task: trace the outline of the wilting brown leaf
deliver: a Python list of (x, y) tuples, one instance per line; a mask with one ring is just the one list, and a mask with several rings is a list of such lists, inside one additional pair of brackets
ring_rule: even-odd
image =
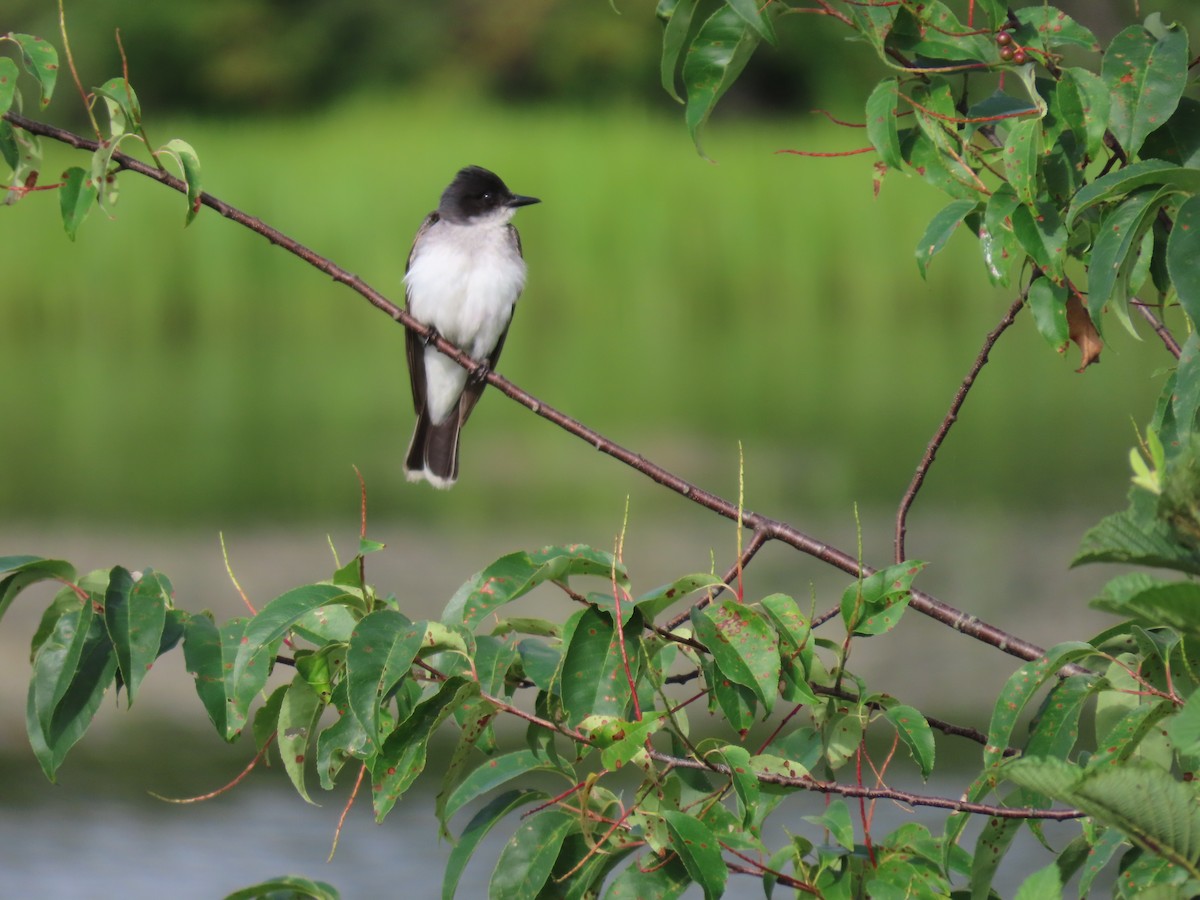
[(1081, 365), (1076, 371), (1081, 373), (1094, 362), (1098, 362), (1103, 345), (1100, 335), (1092, 322), (1077, 293), (1073, 292), (1067, 297), (1066, 310), (1069, 333), (1069, 339), (1079, 347), (1081, 354)]

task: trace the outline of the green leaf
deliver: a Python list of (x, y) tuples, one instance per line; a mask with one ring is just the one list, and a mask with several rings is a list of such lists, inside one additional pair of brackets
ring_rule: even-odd
[(426, 628), (424, 623), (413, 623), (396, 611), (386, 609), (372, 613), (360, 621), (352, 634), (346, 657), (346, 679), (349, 704), (352, 712), (361, 724), (368, 739), (368, 749), (373, 751), (377, 742), (385, 736), (381, 724), (381, 708), (396, 686), (408, 676), (423, 640)]
[(936, 214), (929, 223), (924, 234), (918, 243), (915, 253), (920, 274), (924, 279), (930, 259), (943, 248), (950, 236), (966, 216), (977, 209), (977, 202), (967, 199), (953, 201)]
[(313, 745), (318, 721), (324, 706), (320, 696), (301, 676), (293, 679), (284, 696), (279, 712), (277, 728), (277, 743), (286, 773), (299, 794), (308, 803), (316, 805), (309, 795), (306, 787), (305, 774), (309, 753), (309, 747)]
[(85, 733), (116, 673), (116, 659), (101, 618), (92, 612), (93, 603), (99, 603), (99, 596), (93, 595), (78, 608), (59, 617), (52, 632), (35, 655), (27, 702), (26, 723), (30, 745), (48, 779), (52, 781), (70, 749)]
[(325, 882), (301, 877), (289, 875), (270, 879), (236, 891), (226, 896), (224, 900), (340, 900), (340, 895), (334, 887)]
[(772, 708), (778, 691), (781, 662), (777, 635), (765, 617), (754, 608), (729, 596), (702, 609), (693, 609), (691, 617), (696, 636), (709, 650), (717, 667), (726, 678), (751, 690), (769, 713)]
[(1006, 177), (1021, 202), (1027, 205), (1032, 205), (1037, 197), (1037, 173), (1043, 150), (1042, 123), (1039, 119), (1026, 119), (1017, 122), (1009, 128), (1003, 150), (1003, 166)]
[(388, 738), (370, 765), (373, 779), (373, 801), (377, 822), (381, 822), (425, 768), (429, 740), (440, 725), (455, 709), (479, 694), (478, 683), (457, 677), (451, 677), (440, 684), (435, 692), (418, 703), (413, 711)]
[(138, 687), (160, 652), (160, 644), (166, 623), (167, 606), (170, 601), (170, 588), (157, 573), (147, 570), (135, 583), (128, 571), (119, 566), (112, 569), (104, 607), (104, 619), (116, 656), (122, 680), (127, 692), (128, 704), (131, 708)]
[(687, 869), (679, 859), (673, 856), (665, 863), (653, 854), (648, 854), (622, 870), (612, 881), (604, 895), (605, 900), (675, 900), (683, 894), (691, 882)]
[(652, 621), (663, 611), (690, 594), (700, 590), (723, 587), (722, 578), (708, 573), (698, 573), (685, 576), (672, 583), (640, 596), (633, 603), (623, 606), (623, 624), (627, 624), (634, 611), (640, 611), (647, 621)]
[(44, 108), (49, 104), (56, 82), (58, 71), (58, 55), (53, 46), (43, 39), (31, 35), (9, 32), (8, 37), (20, 46), (22, 54), (22, 63), (27, 72), (35, 78), (40, 85), (41, 104)]
[(0, 116), (11, 108), (14, 99), (18, 74), (18, 69), (14, 61), (6, 57), (0, 57)]
[(73, 241), (80, 226), (97, 198), (97, 189), (85, 170), (76, 166), (68, 169), (64, 174), (64, 182), (59, 191), (60, 207), (61, 215), (67, 235)]
[(1152, 507), (1149, 516), (1136, 505), (1125, 511), (1107, 516), (1085, 534), (1078, 553), (1070, 565), (1098, 562), (1112, 562), (1170, 568), (1200, 576), (1200, 559), (1195, 552), (1179, 543), (1173, 536), (1165, 522), (1158, 520), (1153, 514), (1153, 497), (1136, 498), (1137, 490), (1133, 494), (1136, 504), (1146, 503)]
[(224, 623), (219, 629), (208, 615), (195, 615), (188, 620), (185, 631), (184, 650), (186, 668), (194, 676), (196, 690), (217, 732), (227, 741), (232, 741), (238, 736), (245, 723), (246, 712), (235, 707), (230, 675), (248, 622), (245, 618), (235, 617)]
[(1177, 781), (1170, 773), (1151, 763), (1134, 759), (1120, 766), (1108, 766), (1084, 770), (1062, 760), (1030, 757), (1013, 760), (1002, 766), (1001, 774), (1016, 783), (1079, 809), (1096, 820), (1116, 827), (1136, 844), (1200, 878), (1197, 862), (1200, 858), (1200, 802), (1194, 785)]
[(604, 741), (608, 742), (601, 753), (601, 764), (605, 770), (615, 771), (645, 754), (647, 739), (653, 734), (669, 723), (664, 711), (646, 711), (641, 720), (633, 721), (612, 720), (604, 725)]
[(328, 584), (312, 584), (293, 589), (273, 599), (246, 624), (229, 679), (233, 687), (234, 708), (243, 719), (250, 704), (264, 685), (274, 663), (278, 645), (297, 622), (314, 610), (326, 605), (354, 600), (342, 587)]
[(545, 885), (567, 835), (579, 828), (578, 818), (561, 810), (552, 808), (540, 812), (522, 821), (502, 851), (489, 885), (489, 900), (523, 900), (536, 897)]
[(762, 599), (760, 603), (776, 630), (781, 641), (781, 645), (785, 645), (793, 651), (811, 650), (811, 626), (809, 621), (792, 598), (783, 594), (772, 594)]
[(909, 560), (880, 570), (859, 582), (852, 583), (844, 592), (841, 603), (841, 613), (848, 630), (855, 634), (866, 636), (884, 633), (896, 625), (911, 599), (910, 587), (915, 577), (927, 564), (922, 561)]
[(1073, 82), (1079, 94), (1082, 105), (1082, 123), (1085, 135), (1085, 153), (1094, 159), (1102, 149), (1110, 115), (1111, 101), (1109, 92), (1104, 80), (1088, 69), (1077, 67), (1063, 69), (1063, 79)]
[(737, 799), (742, 828), (749, 828), (758, 807), (761, 791), (759, 782), (751, 761), (751, 754), (743, 747), (730, 744), (725, 744), (710, 754), (714, 759), (724, 764), (729, 768), (731, 782)]
[(445, 803), (444, 819), (447, 823), (461, 808), (486, 793), (520, 776), (536, 771), (559, 772), (560, 768), (541, 756), (529, 750), (519, 750), (485, 760), (453, 789)]
[(1102, 59), (1101, 76), (1109, 88), (1112, 104), (1109, 129), (1131, 160), (1138, 153), (1147, 136), (1170, 118), (1180, 99), (1187, 80), (1188, 50), (1187, 33), (1181, 27), (1171, 26), (1158, 40), (1142, 26), (1130, 26), (1114, 37)]
[(710, 693), (709, 702), (709, 712), (720, 711), (729, 726), (744, 738), (752, 727), (757, 710), (757, 698), (753, 689), (736, 682), (723, 673), (713, 659), (703, 656), (700, 661), (703, 677)]
[(881, 80), (872, 91), (866, 103), (866, 126), (868, 137), (883, 163), (891, 168), (899, 170), (903, 168), (903, 162), (896, 117), (898, 102), (899, 81), (897, 77), (893, 76)]
[(1089, 644), (1078, 642), (1065, 642), (1050, 649), (1044, 657), (1024, 663), (1009, 679), (997, 698), (988, 732), (988, 741), (984, 751), (984, 768), (1000, 762), (1011, 740), (1019, 716), (1043, 684), (1055, 675), (1062, 666), (1096, 652)]
[(155, 156), (164, 155), (174, 160), (179, 168), (181, 176), (185, 183), (188, 207), (185, 219), (185, 226), (192, 222), (201, 208), (201, 195), (200, 162), (194, 148), (187, 142), (181, 139), (172, 139), (155, 153)]
[[(562, 661), (561, 694), (569, 725), (576, 726), (591, 714), (625, 719), (631, 696), (631, 689), (616, 631), (609, 616), (588, 606), (574, 631)], [(640, 627), (632, 625), (625, 629), (626, 654), (633, 678), (637, 678), (639, 635)]]
[(110, 119), (110, 137), (115, 138), (128, 132), (137, 132), (141, 127), (141, 113), (140, 104), (132, 87), (121, 76), (109, 80), (99, 87), (94, 88), (94, 92), (103, 99)]
[(330, 704), (337, 713), (334, 723), (320, 732), (317, 738), (317, 769), (321, 785), (326, 790), (333, 789), (336, 775), (350, 758), (368, 760), (373, 755), (366, 749), (369, 743), (373, 749), (376, 745), (370, 741), (358, 718), (350, 711), (346, 695), (346, 684), (344, 680), (336, 685), (330, 699)]
[[(1090, 606), (1130, 618), (1150, 628), (1163, 627), (1174, 628), (1186, 634), (1200, 635), (1200, 585), (1190, 582), (1155, 582), (1146, 587), (1138, 587), (1139, 581), (1114, 579), (1105, 588), (1101, 595), (1091, 601)], [(1119, 589), (1128, 586), (1134, 588), (1126, 592)]]
[(671, 836), (671, 848), (681, 859), (691, 879), (701, 886), (706, 900), (715, 900), (723, 895), (728, 875), (728, 869), (722, 856), (720, 846), (715, 835), (702, 821), (681, 811), (667, 810), (662, 813)]
[(1099, 52), (1101, 48), (1092, 32), (1061, 11), (1051, 6), (1029, 6), (1016, 10), (1016, 17), (1022, 28), (1018, 29), (1017, 36), (1024, 46), (1031, 42), (1026, 36), (1026, 30), (1036, 34), (1036, 40), (1044, 49), (1048, 50), (1064, 46), (1078, 46), (1094, 52)]
[(1200, 690), (1195, 690), (1170, 721), (1167, 727), (1168, 736), (1180, 753), (1191, 755), (1200, 754)]
[(686, 96), (685, 122), (698, 152), (707, 159), (700, 145), (699, 132), (719, 100), (741, 73), (760, 41), (759, 32), (748, 24), (731, 6), (723, 5), (704, 22), (688, 50), (683, 63), (682, 73)]
[(1069, 228), (1081, 213), (1097, 204), (1119, 198), (1137, 189), (1150, 185), (1163, 185), (1177, 188), (1190, 193), (1200, 191), (1200, 169), (1181, 167), (1159, 159), (1148, 159), (1139, 161), (1096, 179), (1079, 190), (1073, 198), (1067, 216), (1066, 223)]
[[(1189, 198), (1179, 208), (1167, 243), (1166, 258), (1167, 268), (1184, 310), (1192, 321), (1194, 327), (1200, 326), (1200, 195)], [(1200, 170), (1186, 170), (1195, 172), (1200, 177)]]
[(660, 67), (661, 84), (666, 92), (678, 102), (684, 103), (676, 88), (676, 73), (679, 61), (699, 0), (660, 0), (656, 12), (658, 17), (663, 23), (663, 46)]
[(1153, 157), (1194, 169), (1200, 167), (1200, 101), (1184, 96), (1168, 121), (1147, 137), (1141, 152), (1142, 158)]
[(928, 84), (918, 83), (911, 86), (910, 91), (913, 114), (919, 126), (940, 154), (948, 157), (952, 153), (959, 153), (959, 143), (956, 135), (950, 130), (951, 124), (959, 117), (955, 105), (953, 90), (949, 82), (942, 78), (931, 78)]
[(931, 185), (952, 197), (976, 201), (980, 199), (979, 181), (975, 173), (958, 160), (944, 154), (920, 128), (907, 130), (902, 138), (902, 147), (907, 163)]
[(933, 770), (936, 748), (932, 730), (922, 713), (911, 706), (899, 705), (888, 708), (885, 712), (885, 716), (894, 727), (920, 768), (923, 778), (927, 781)]
[(543, 791), (529, 790), (512, 790), (496, 797), (477, 813), (464, 830), (459, 841), (451, 852), (444, 871), (442, 889), (442, 900), (453, 900), (462, 874), (478, 845), (494, 826), (516, 808), (549, 798)]
[[(290, 684), (285, 684), (277, 687), (266, 700), (255, 712), (252, 724), (252, 731), (256, 752), (261, 752), (276, 738), (278, 727), (279, 711)], [(265, 761), (270, 765), (270, 756), (264, 756)]]
[(1052, 863), (1024, 879), (1013, 900), (1061, 900), (1063, 887), (1057, 863)]
[(1032, 207), (1021, 203), (1013, 209), (1011, 216), (1015, 236), (1022, 247), (1036, 263), (1054, 278), (1061, 278), (1063, 273), (1068, 235), (1059, 215), (1057, 203), (1041, 200)]
[(13, 556), (0, 557), (0, 617), (2, 617), (22, 590), (34, 584), (47, 580), (55, 580), (70, 584), (76, 579), (75, 568), (64, 560), (51, 559), (30, 555)]
[(1125, 290), (1118, 290), (1122, 283), (1119, 276), (1124, 269), (1134, 263), (1134, 254), (1146, 229), (1150, 227), (1153, 217), (1163, 202), (1164, 190), (1147, 187), (1133, 193), (1100, 221), (1088, 271), (1088, 310), (1093, 322), (1099, 327), (1105, 305), (1111, 301), (1116, 312), (1127, 322)]
[(624, 566), (614, 562), (612, 554), (582, 545), (568, 547), (547, 547), (535, 553), (517, 552), (503, 557), (475, 575), (461, 587), (446, 606), (441, 621), (451, 625), (460, 624), (472, 629), (501, 606), (519, 598), (546, 581), (568, 581), (572, 575), (590, 575), (610, 579), (615, 566), (618, 587), (628, 588), (628, 578)]
[(40, 728), (50, 737), (51, 724), (57, 709), (77, 674), (95, 622), (95, 609), (102, 601), (98, 595), (92, 594), (80, 601), (79, 605), (58, 619), (51, 634), (39, 648), (34, 659), (32, 684)]
[(1011, 217), (1020, 202), (1010, 185), (1002, 183), (988, 200), (982, 226), (979, 232), (980, 245), (989, 279), (993, 284), (1006, 286), (1009, 281), (1009, 272), (1014, 261), (1012, 252), (1015, 248), (1016, 238)]
[(1047, 277), (1035, 279), (1030, 285), (1027, 296), (1027, 300), (1039, 333), (1056, 350), (1064, 350), (1069, 340), (1069, 328), (1066, 311), (1068, 291), (1065, 285), (1058, 284)]
[(847, 850), (854, 850), (854, 831), (848, 807), (843, 798), (837, 797), (829, 803), (824, 813), (817, 815), (804, 816), (805, 820), (828, 831), (833, 840)]
[(906, 6), (902, 5), (887, 41), (889, 46), (906, 54), (916, 54), (925, 59), (925, 65), (941, 61), (962, 61), (995, 59), (996, 49), (994, 44), (959, 21), (947, 5), (936, 1), (915, 6), (920, 13), (919, 18)]
[(772, 44), (777, 44), (777, 39), (770, 15), (777, 8), (770, 4), (763, 4), (755, 0), (726, 0), (727, 5), (732, 9), (764, 39)]

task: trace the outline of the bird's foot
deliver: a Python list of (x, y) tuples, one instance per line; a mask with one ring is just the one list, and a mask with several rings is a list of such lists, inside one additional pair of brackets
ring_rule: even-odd
[(480, 363), (477, 367), (468, 373), (468, 381), (473, 385), (478, 385), (486, 383), (489, 374), (492, 370), (490, 366), (486, 363)]
[(436, 328), (430, 325), (427, 332), (421, 337), (422, 342), (424, 347), (428, 348), (429, 346), (434, 345), (439, 338), (442, 337)]

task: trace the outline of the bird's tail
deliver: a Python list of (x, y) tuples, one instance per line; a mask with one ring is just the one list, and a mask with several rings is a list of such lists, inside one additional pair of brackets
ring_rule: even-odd
[(426, 480), (437, 489), (450, 489), (458, 478), (458, 452), (461, 421), (455, 410), (440, 424), (433, 424), (424, 410), (419, 414), (405, 462), (405, 476), (410, 481)]

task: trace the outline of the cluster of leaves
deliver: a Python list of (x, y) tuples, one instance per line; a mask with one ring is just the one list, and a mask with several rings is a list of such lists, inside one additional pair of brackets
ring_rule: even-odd
[[(1179, 301), (1193, 318), (1200, 307), (1200, 234), (1194, 226), (1200, 210), (1200, 101), (1185, 96), (1189, 62), (1187, 33), (1155, 16), (1118, 34), (1103, 52), (1090, 30), (1050, 5), (1013, 9), (997, 0), (962, 3), (963, 17), (945, 2), (818, 2), (819, 11), (779, 2), (763, 4), (728, 1), (696, 28), (692, 23), (699, 0), (661, 0), (657, 12), (665, 24), (662, 69), (664, 85), (674, 95), (678, 76), (686, 89), (686, 122), (694, 138), (721, 96), (737, 78), (761, 41), (775, 41), (776, 20), (791, 13), (821, 11), (874, 48), (881, 63), (895, 73), (881, 79), (865, 103), (866, 129), (880, 169), (916, 174), (953, 200), (931, 220), (915, 249), (921, 273), (964, 221), (978, 237), (988, 277), (995, 284), (1008, 285), (1015, 264), (1031, 282), (1027, 299), (1039, 332), (1059, 351), (1075, 340), (1082, 352), (1084, 368), (1100, 356), (1105, 311), (1133, 330), (1128, 308), (1147, 281), (1161, 303)], [(1012, 60), (1012, 47), (1018, 48), (1023, 65)]]
[[(1200, 399), (1200, 229), (1200, 102), (1188, 95), (1190, 59), (1187, 32), (1155, 15), (1118, 33), (1103, 50), (1087, 27), (1046, 3), (1016, 10), (998, 0), (963, 3), (817, 0), (814, 6), (727, 2), (696, 26), (697, 0), (661, 0), (663, 84), (674, 96), (678, 79), (685, 88), (686, 122), (694, 137), (762, 41), (772, 42), (781, 17), (798, 12), (823, 14), (849, 29), (892, 71), (877, 84), (865, 103), (866, 128), (879, 179), (889, 169), (920, 177), (952, 199), (930, 222), (915, 251), (921, 274), (963, 222), (977, 236), (990, 282), (1007, 286), (1017, 266), (1037, 330), (1060, 352), (1073, 340), (1082, 353), (1082, 369), (1099, 358), (1107, 312), (1136, 336), (1130, 309), (1181, 307), (1189, 336), (1178, 355), (1139, 455), (1129, 509), (1106, 519), (1086, 536), (1077, 562), (1126, 562), (1200, 574), (1200, 447), (1195, 425)], [(1054, 689), (1065, 709), (1097, 694), (1093, 734), (1101, 750), (1091, 756), (1071, 750), (1078, 713), (1068, 727), (1072, 734), (1034, 733), (1022, 759), (999, 770), (1021, 787), (1005, 802), (1033, 804), (1035, 796), (1060, 800), (1094, 817), (1079, 841), (1059, 856), (1060, 875), (1081, 852), (1091, 851), (1080, 893), (1124, 840), (1139, 848), (1122, 860), (1121, 890), (1131, 897), (1153, 884), (1185, 895), (1194, 891), (1200, 847), (1193, 776), (1200, 747), (1200, 623), (1197, 586), (1139, 574), (1115, 578), (1092, 604), (1126, 619), (1089, 643), (1051, 659), (1102, 653), (1103, 677), (1071, 676)], [(994, 819), (983, 839), (1005, 848), (1019, 822)], [(1172, 821), (1170, 847), (1144, 829), (1156, 809)], [(990, 864), (977, 852), (975, 872)]]
[[(536, 803), (500, 856), (491, 887), (496, 896), (533, 896), (547, 881), (582, 897), (636, 853), (650, 854), (613, 877), (609, 896), (669, 896), (696, 880), (710, 897), (722, 893), (729, 872), (723, 849), (768, 881), (807, 882), (830, 891), (862, 874), (866, 859), (856, 852), (848, 809), (840, 799), (811, 819), (833, 839), (828, 845), (796, 838), (774, 854), (762, 842), (763, 823), (786, 796), (809, 788), (813, 772), (835, 772), (859, 754), (865, 731), (875, 722), (888, 723), (927, 777), (935, 764), (932, 731), (919, 711), (871, 693), (841, 666), (850, 642), (835, 644), (812, 635), (811, 618), (783, 594), (749, 605), (732, 596), (712, 598), (723, 587), (713, 575), (693, 575), (634, 599), (624, 567), (610, 554), (579, 546), (508, 555), (475, 576), (455, 594), (439, 621), (411, 621), (394, 597), (381, 598), (363, 579), (364, 554), (379, 547), (364, 541), (359, 554), (326, 582), (289, 590), (253, 616), (220, 622), (175, 608), (170, 581), (161, 573), (116, 568), (78, 578), (69, 563), (37, 557), (0, 558), (0, 614), (27, 586), (49, 579), (64, 583), (33, 638), (27, 728), (36, 756), (50, 779), (91, 722), (107, 689), (125, 690), (129, 705), (155, 659), (182, 643), (186, 663), (213, 726), (229, 742), (249, 728), (260, 754), (274, 743), (295, 789), (308, 801), (311, 775), (328, 790), (352, 761), (369, 774), (375, 815), (381, 822), (426, 767), (429, 742), (442, 723), (454, 723), (460, 735), (442, 777), (436, 812), (448, 837), (451, 819), (468, 804), (494, 794), (463, 829), (447, 869), (444, 894), (450, 896), (479, 841), (508, 814)], [(847, 589), (840, 611), (851, 635), (883, 634), (899, 621), (918, 562), (880, 573)], [(937, 885), (936, 842), (922, 827), (907, 826), (876, 843), (872, 878), (899, 890), (912, 879)], [(579, 606), (565, 622), (499, 616), (505, 606), (546, 581), (559, 585)], [(688, 717), (694, 706), (722, 716), (727, 733), (695, 739)], [(522, 748), (506, 748), (492, 722), (503, 713), (527, 724)], [(674, 628), (657, 626), (654, 619), (700, 592), (713, 600), (693, 604)], [(557, 775), (565, 788), (559, 795), (526, 784), (494, 792), (534, 773)], [(641, 773), (634, 790), (610, 788), (611, 775)], [(603, 588), (583, 596), (571, 584), (589, 575)], [(769, 728), (759, 723), (782, 703), (792, 707)], [(291, 679), (267, 691), (271, 672), (289, 671)], [(760, 747), (753, 753), (744, 745), (753, 732)]]
[[(818, 891), (823, 896), (946, 896), (953, 876), (985, 893), (1024, 818), (990, 817), (972, 856), (958, 843), (970, 809), (951, 814), (941, 837), (911, 822), (882, 837), (871, 837), (871, 814), (861, 807), (858, 839), (846, 801), (815, 799), (814, 791), (838, 794), (837, 772), (870, 763), (879, 789), (899, 743), (926, 779), (935, 767), (934, 731), (921, 712), (869, 687), (845, 668), (852, 641), (888, 632), (899, 622), (921, 562), (898, 565), (847, 587), (839, 607), (846, 637), (836, 642), (814, 634), (814, 619), (784, 594), (745, 603), (711, 575), (694, 575), (634, 598), (625, 569), (613, 555), (577, 545), (506, 555), (462, 585), (438, 621), (411, 621), (394, 597), (382, 597), (363, 580), (364, 554), (380, 546), (364, 541), (359, 554), (327, 581), (287, 591), (251, 617), (220, 622), (175, 608), (166, 576), (117, 568), (78, 578), (64, 561), (30, 557), (0, 558), (0, 613), (28, 586), (46, 578), (65, 583), (34, 636), (27, 723), (31, 744), (49, 778), (87, 729), (106, 690), (124, 688), (130, 704), (153, 661), (180, 643), (199, 697), (219, 735), (234, 742), (248, 729), (261, 756), (274, 744), (291, 783), (308, 802), (311, 779), (331, 790), (348, 765), (369, 777), (375, 816), (381, 822), (427, 767), (430, 742), (441, 725), (457, 729), (457, 742), (442, 773), (436, 811), (446, 837), (457, 813), (486, 799), (460, 831), (445, 872), (443, 896), (451, 896), (480, 841), (501, 821), (524, 809), (495, 867), (490, 892), (497, 897), (533, 897), (545, 888), (581, 898), (607, 884), (605, 897), (671, 897), (697, 882), (708, 897), (721, 896), (731, 871), (756, 875), (769, 893), (776, 884)], [(979, 802), (1007, 779), (1018, 786), (1001, 801), (1011, 808), (1044, 808), (1055, 798), (1085, 811), (1093, 820), (1037, 881), (1059, 885), (1081, 869), (1081, 897), (1117, 851), (1133, 842), (1122, 869), (1128, 884), (1196, 884), (1200, 811), (1194, 789), (1167, 774), (1171, 753), (1189, 762), (1200, 749), (1200, 704), (1180, 702), (1200, 684), (1200, 660), (1190, 650), (1196, 617), (1169, 642), (1161, 629), (1113, 629), (1090, 644), (1066, 644), (1015, 672), (997, 700), (979, 771), (964, 799)], [(506, 606), (545, 582), (557, 585), (578, 607), (562, 622), (503, 615)], [(813, 831), (772, 849), (763, 840), (767, 821), (789, 797), (807, 805)], [(1084, 703), (1096, 697), (1096, 754), (1077, 748)], [(1106, 673), (1055, 677), (1068, 662), (1109, 659)], [(865, 751), (868, 732), (890, 733), (888, 758), (878, 764)], [(1019, 759), (1011, 759), (1021, 714), (1038, 708)], [(1154, 672), (1128, 658), (1153, 646)], [(525, 733), (494, 726), (503, 715), (525, 724)], [(673, 621), (655, 622), (680, 603), (691, 604)], [(585, 577), (600, 589), (582, 594), (576, 584)]]
[[(129, 140), (149, 147), (138, 97), (126, 76), (111, 78), (85, 98), (89, 117), (97, 139), (89, 167), (72, 166), (63, 172), (60, 183), (38, 185), (43, 167), (41, 138), (0, 117), (0, 153), (12, 172), (5, 203), (10, 206), (33, 190), (58, 190), (63, 224), (72, 241), (90, 210), (97, 205), (108, 212), (116, 204), (119, 194), (113, 155)], [(59, 65), (58, 51), (43, 38), (11, 32), (0, 37), (0, 44), (10, 42), (18, 48), (23, 69), (36, 83), (42, 109), (50, 103), (58, 79)], [(196, 152), (188, 142), (174, 138), (150, 153), (156, 165), (162, 168), (164, 159), (171, 159), (177, 165), (187, 187), (188, 210), (185, 223), (190, 223), (200, 209), (200, 165)], [(0, 116), (12, 109), (20, 113), (24, 101), (18, 87), (19, 68), (14, 60), (0, 55)], [(108, 128), (101, 127), (94, 114), (94, 105), (102, 100), (108, 119)]]

